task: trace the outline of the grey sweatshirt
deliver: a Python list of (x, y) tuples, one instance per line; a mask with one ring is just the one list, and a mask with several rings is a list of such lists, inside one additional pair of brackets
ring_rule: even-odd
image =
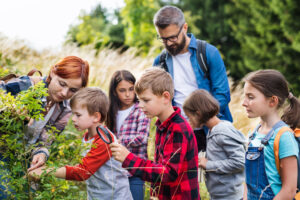
[(245, 160), (246, 140), (243, 134), (236, 129), (230, 122), (226, 121), (222, 121), (215, 126), (214, 126), (207, 136), (207, 143), (206, 156), (208, 160), (206, 167), (206, 184), (207, 188), (212, 200), (237, 200), (242, 199), (243, 195), (244, 169)]

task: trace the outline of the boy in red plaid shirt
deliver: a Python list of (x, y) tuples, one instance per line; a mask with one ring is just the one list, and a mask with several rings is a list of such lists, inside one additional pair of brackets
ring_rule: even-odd
[(172, 100), (174, 92), (174, 86), (171, 76), (163, 70), (158, 68), (154, 68), (146, 71), (135, 85), (135, 90), (140, 101), (139, 106), (149, 118), (158, 117), (156, 124), (157, 128), (156, 133), (155, 150), (154, 161), (142, 159), (131, 153), (123, 146), (114, 142), (110, 146), (114, 158), (122, 163), (122, 167), (127, 169), (132, 175), (137, 176), (144, 180), (152, 183), (151, 195), (163, 199), (170, 199), (175, 200), (188, 199), (200, 199), (199, 190), (199, 185), (197, 180), (198, 153), (196, 139), (192, 129), (186, 120), (181, 116), (179, 107), (172, 107)]

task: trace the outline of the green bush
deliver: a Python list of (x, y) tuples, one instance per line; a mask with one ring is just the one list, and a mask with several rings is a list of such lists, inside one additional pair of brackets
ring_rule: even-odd
[[(86, 199), (85, 187), (84, 184), (57, 179), (52, 176), (43, 176), (41, 182), (36, 192), (31, 188), (33, 183), (29, 180), (27, 172), (31, 159), (31, 151), (39, 144), (29, 145), (24, 135), (26, 125), (30, 119), (43, 119), (42, 113), (44, 110), (40, 99), (48, 95), (47, 90), (44, 86), (44, 83), (40, 82), (26, 91), (22, 91), (15, 97), (9, 93), (7, 94), (2, 90), (0, 90), (0, 150), (1, 154), (6, 160), (0, 162), (1, 184), (5, 187), (4, 191), (8, 194), (10, 199), (75, 199)], [(71, 164), (79, 163), (80, 157), (81, 145), (80, 134), (75, 134), (69, 131), (59, 135), (56, 132), (54, 127), (49, 132), (55, 140), (51, 147), (51, 155), (46, 165), (57, 168), (67, 164)]]

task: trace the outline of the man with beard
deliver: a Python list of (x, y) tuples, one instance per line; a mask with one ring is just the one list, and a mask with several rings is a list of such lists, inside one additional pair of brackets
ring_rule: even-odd
[[(170, 73), (174, 82), (175, 90), (173, 104), (181, 108), (182, 115), (187, 119), (187, 118), (182, 109), (183, 102), (190, 93), (197, 89), (204, 89), (210, 92), (218, 101), (220, 105), (220, 112), (218, 116), (220, 119), (227, 120), (232, 122), (232, 117), (228, 105), (230, 101), (230, 91), (225, 67), (223, 61), (217, 48), (210, 44), (206, 43), (204, 47), (205, 51), (201, 56), (205, 55), (206, 57), (201, 57), (202, 61), (208, 70), (206, 71), (200, 67), (197, 57), (200, 51), (197, 40), (192, 33), (187, 33), (188, 25), (185, 21), (183, 13), (179, 8), (172, 6), (164, 6), (156, 13), (153, 20), (157, 33), (158, 33), (157, 38), (164, 43), (165, 50), (155, 58), (153, 65), (162, 67)], [(204, 132), (208, 132), (202, 129), (194, 131), (198, 142), (198, 150), (205, 150), (206, 145)], [(166, 66), (162, 66), (161, 58)]]

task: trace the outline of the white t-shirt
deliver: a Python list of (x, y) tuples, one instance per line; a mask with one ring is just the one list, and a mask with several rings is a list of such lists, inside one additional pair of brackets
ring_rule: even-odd
[(116, 125), (117, 129), (117, 132), (119, 132), (121, 127), (124, 122), (124, 121), (132, 110), (133, 110), (135, 104), (133, 104), (133, 105), (125, 110), (119, 110), (117, 114), (117, 121)]
[(174, 81), (175, 94), (174, 95), (175, 106), (179, 106), (181, 110), (181, 114), (187, 119), (187, 117), (184, 113), (182, 106), (184, 101), (189, 94), (198, 89), (198, 87), (195, 74), (192, 67), (190, 59), (191, 54), (188, 50), (188, 52), (174, 56), (172, 56), (173, 63)]

